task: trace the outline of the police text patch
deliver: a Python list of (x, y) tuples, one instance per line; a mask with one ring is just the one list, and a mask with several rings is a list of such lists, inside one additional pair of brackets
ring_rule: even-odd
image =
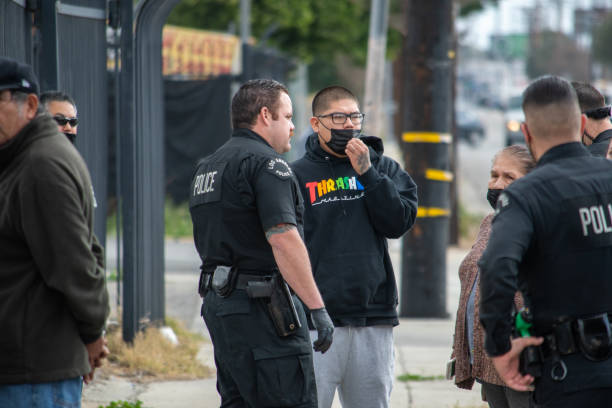
[(290, 167), (286, 161), (281, 158), (272, 158), (274, 159), (269, 159), (265, 166), (265, 168), (267, 171), (284, 180), (290, 178), (292, 175), (292, 171)]
[(565, 220), (571, 223), (573, 232), (572, 237), (576, 246), (585, 249), (606, 246), (612, 246), (612, 194), (598, 195), (581, 197), (565, 200), (562, 204)]
[(190, 193), (190, 208), (201, 204), (216, 202), (221, 200), (222, 180), (224, 170), (227, 163), (203, 163), (198, 169), (192, 181)]

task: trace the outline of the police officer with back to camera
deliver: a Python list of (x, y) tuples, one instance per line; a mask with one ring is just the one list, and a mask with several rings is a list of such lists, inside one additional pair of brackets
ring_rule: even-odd
[(333, 326), (313, 278), (306, 248), (303, 242), (303, 202), (293, 172), (280, 154), (288, 151), (293, 130), (291, 101), (285, 86), (273, 80), (258, 79), (246, 82), (232, 99), (232, 137), (214, 153), (199, 162), (191, 184), (190, 205), (196, 247), (203, 262), (199, 290), (203, 298), (202, 313), (213, 343), (217, 375), (217, 388), (221, 396), (221, 407), (317, 407), (317, 400), (309, 333), (302, 304), (293, 293), (308, 307), (319, 336), (314, 345), (314, 351), (325, 352), (332, 344)]
[[(612, 398), (612, 340), (609, 318), (612, 308), (612, 163), (602, 158), (592, 157), (580, 142), (586, 119), (580, 112), (575, 92), (570, 83), (559, 77), (549, 76), (537, 79), (527, 87), (523, 95), (525, 122), (522, 127), (526, 143), (538, 165), (532, 172), (509, 186), (499, 197), (490, 242), (479, 264), (482, 272), (480, 317), (486, 332), (485, 347), (502, 379), (515, 390), (530, 390), (535, 379), (535, 402), (542, 407), (608, 407)], [(529, 313), (520, 313), (520, 319), (511, 317), (512, 302), (517, 285), (524, 295)], [(522, 326), (523, 337), (511, 339), (512, 327)]]
[(610, 119), (612, 107), (605, 104), (605, 98), (596, 88), (587, 83), (574, 81), (572, 85), (576, 91), (580, 108), (586, 119), (582, 142), (583, 142), (591, 154), (595, 156), (605, 157), (612, 137), (612, 123)]

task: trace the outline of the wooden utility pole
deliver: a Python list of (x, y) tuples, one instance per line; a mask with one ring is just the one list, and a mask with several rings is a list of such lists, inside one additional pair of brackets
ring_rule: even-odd
[(401, 82), (395, 86), (400, 90), (400, 105), (402, 144), (406, 169), (417, 183), (419, 203), (417, 220), (413, 228), (404, 236), (402, 254), (402, 270), (400, 315), (404, 317), (446, 317), (446, 252), (449, 236), (450, 194), (450, 183), (453, 178), (450, 168), (452, 134), (453, 84), (452, 80), (454, 53), (452, 0), (424, 1), (413, 0), (406, 3), (405, 18), (406, 35), (404, 39), (401, 57)]

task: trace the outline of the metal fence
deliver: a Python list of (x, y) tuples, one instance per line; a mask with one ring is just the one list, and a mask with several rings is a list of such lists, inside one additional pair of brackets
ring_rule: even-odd
[(79, 124), (76, 146), (88, 165), (93, 183), (97, 204), (95, 215), (95, 232), (102, 244), (105, 245), (107, 208), (108, 136), (107, 126), (108, 106), (106, 63), (106, 0), (73, 0), (69, 3), (65, 1), (56, 3), (57, 63), (57, 88), (66, 92), (73, 97), (77, 105)]
[(108, 90), (106, 22), (108, 6), (119, 7), (122, 20), (120, 90), (116, 93), (120, 106), (118, 142), (120, 154), (121, 172), (118, 176), (121, 181), (120, 192), (123, 212), (124, 338), (130, 342), (145, 320), (159, 321), (164, 319), (164, 245), (163, 92), (161, 74), (161, 28), (170, 10), (180, 0), (148, 0), (139, 2), (140, 8), (134, 13), (132, 0), (0, 0), (0, 54), (31, 64), (39, 79), (42, 91), (56, 89), (68, 92), (75, 100), (80, 121), (76, 146), (88, 165), (98, 205), (95, 214), (95, 233), (104, 245), (106, 234), (108, 159)]
[(76, 145), (89, 167), (97, 202), (95, 214), (95, 231), (101, 242), (105, 244), (106, 226), (107, 130), (106, 40), (105, 36), (106, 0), (72, 0), (35, 2), (23, 0), (0, 0), (0, 55), (10, 57), (32, 65), (41, 83), (41, 91), (57, 89), (67, 92), (75, 99), (80, 120)]
[(30, 20), (27, 18), (29, 14), (26, 10), (25, 0), (20, 1), (14, 0), (2, 0), (0, 3), (0, 55), (9, 57), (29, 63), (32, 63), (31, 40), (28, 34), (30, 31)]

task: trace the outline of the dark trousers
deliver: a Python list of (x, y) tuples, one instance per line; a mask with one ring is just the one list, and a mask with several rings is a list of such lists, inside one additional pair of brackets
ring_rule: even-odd
[(532, 392), (522, 392), (516, 391), (508, 387), (498, 385), (485, 382), (481, 382), (482, 392), (490, 408), (527, 408), (536, 407), (532, 401)]
[(567, 376), (561, 381), (554, 381), (550, 374), (554, 364), (552, 359), (546, 359), (543, 365), (542, 376), (535, 381), (535, 400), (537, 408), (557, 408), (574, 407), (579, 408), (602, 407), (612, 407), (612, 359), (596, 362), (588, 360), (580, 352), (574, 354), (561, 357), (567, 368)]
[(612, 406), (612, 388), (601, 388), (599, 389), (591, 389), (565, 394), (566, 393), (558, 395), (552, 398), (545, 403), (536, 405), (537, 408), (600, 408)]
[(217, 371), (217, 388), (222, 400), (221, 408), (248, 408), (280, 407), (317, 408), (316, 386), (312, 358), (312, 349), (305, 315), (300, 301), (294, 296), (295, 305), (303, 327), (295, 334), (282, 338), (278, 336), (262, 300), (248, 298), (244, 290), (235, 290), (226, 298), (221, 298), (209, 289), (204, 299), (201, 312), (210, 334), (214, 348), (214, 354)]

